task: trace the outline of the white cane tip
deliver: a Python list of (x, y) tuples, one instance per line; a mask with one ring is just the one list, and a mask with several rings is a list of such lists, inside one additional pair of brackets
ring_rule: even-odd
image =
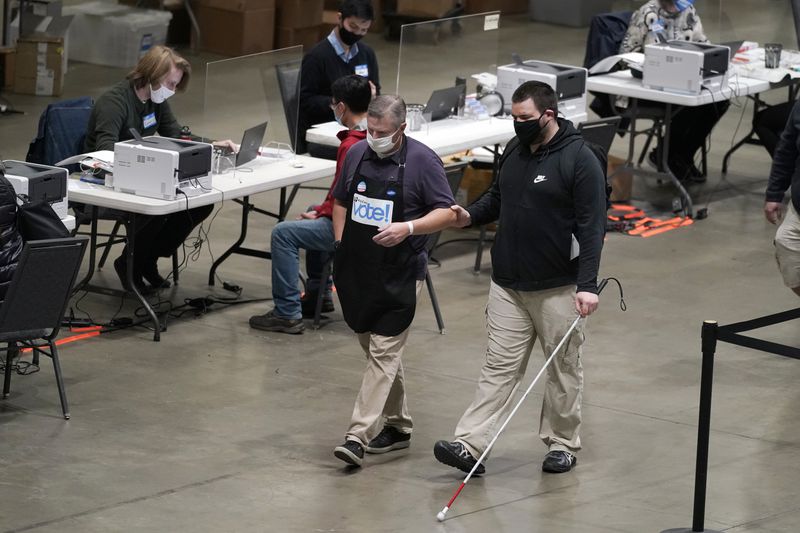
[(437, 520), (441, 522), (444, 521), (445, 517), (445, 513), (444, 511), (440, 511), (437, 515)]

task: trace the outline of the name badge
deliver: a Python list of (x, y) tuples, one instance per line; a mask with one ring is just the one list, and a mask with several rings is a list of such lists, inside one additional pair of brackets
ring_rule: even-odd
[(385, 226), (392, 222), (392, 218), (394, 202), (390, 200), (378, 199), (371, 198), (358, 194), (354, 194), (351, 212), (351, 219), (355, 222), (366, 225), (381, 227)]
[(143, 117), (143, 129), (147, 129), (152, 127), (156, 125), (156, 122), (155, 113), (153, 112)]
[(364, 77), (368, 77), (369, 75), (368, 65), (366, 64), (359, 64), (361, 65), (356, 65), (355, 68), (354, 73), (359, 76)]

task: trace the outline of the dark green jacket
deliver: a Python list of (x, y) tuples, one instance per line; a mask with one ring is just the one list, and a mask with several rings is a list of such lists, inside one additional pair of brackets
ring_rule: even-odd
[[(131, 128), (136, 129), (142, 137), (157, 134), (167, 137), (179, 137), (181, 127), (172, 113), (167, 101), (157, 105), (148, 99), (144, 104), (137, 96), (130, 81), (124, 80), (113, 87), (99, 98), (95, 104), (89, 119), (84, 147), (87, 152), (99, 150), (113, 150), (116, 142), (132, 139)], [(145, 120), (152, 123), (145, 127)]]

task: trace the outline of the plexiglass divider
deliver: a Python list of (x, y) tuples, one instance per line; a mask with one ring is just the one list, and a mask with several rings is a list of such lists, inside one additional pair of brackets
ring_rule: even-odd
[[(261, 146), (260, 156), (278, 159), (293, 157), (296, 140), (299, 94), (300, 67), (302, 59), (303, 46), (287, 48), (208, 63), (206, 67), (206, 78), (204, 104), (203, 135), (217, 140), (229, 139), (237, 144), (241, 143), (246, 130), (265, 122), (267, 126)], [(222, 171), (235, 165), (235, 157), (229, 156), (215, 159), (215, 171)]]
[[(409, 105), (414, 117), (416, 109), (421, 109), (428, 101), (434, 91), (454, 87), (461, 79), (466, 85), (466, 94), (475, 94), (478, 81), (473, 76), (486, 72), (495, 74), (497, 65), (498, 38), (500, 19), (500, 11), (491, 12), (403, 25), (401, 31), (396, 91)], [(430, 116), (426, 116), (424, 122), (430, 123)]]

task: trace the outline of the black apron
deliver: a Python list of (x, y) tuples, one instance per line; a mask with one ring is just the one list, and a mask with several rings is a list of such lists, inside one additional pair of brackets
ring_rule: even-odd
[(403, 185), (407, 147), (405, 140), (401, 153), (396, 177), (384, 180), (362, 175), (360, 171), (364, 155), (359, 162), (348, 190), (347, 213), (341, 242), (335, 253), (334, 266), (334, 278), (345, 321), (357, 333), (370, 332), (385, 336), (397, 336), (409, 327), (414, 317), (416, 304), (416, 274), (419, 252), (414, 249), (408, 238), (394, 247), (385, 247), (375, 243), (372, 239), (378, 232), (378, 227), (354, 221), (352, 217), (354, 198), (356, 194), (369, 199), (393, 202), (391, 222), (402, 222), (404, 218)]

